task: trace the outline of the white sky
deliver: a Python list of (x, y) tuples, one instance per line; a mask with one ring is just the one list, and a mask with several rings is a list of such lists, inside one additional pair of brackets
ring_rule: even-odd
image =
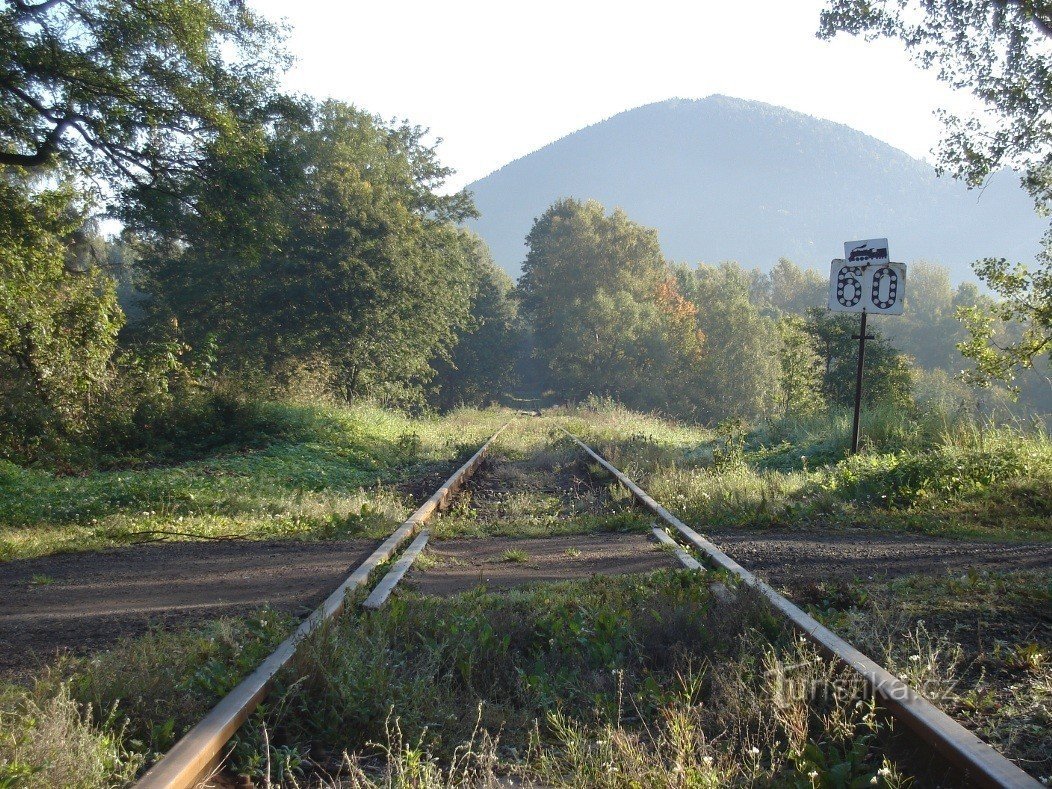
[(830, 43), (815, 39), (821, 0), (692, 1), (598, 2), (591, 0), (535, 0), (529, 4), (471, 0), (350, 2), (335, 0), (250, 0), (253, 6), (272, 19), (285, 18), (293, 30), (288, 46), (299, 62), (285, 79), (289, 90), (345, 100), (385, 117), (406, 118), (445, 140), (438, 149), (443, 162), (458, 171), (450, 185), (457, 188), (568, 133), (629, 108), (672, 97), (699, 98), (715, 93), (768, 102), (850, 125), (924, 159), (939, 140), (936, 107), (967, 111), (975, 105), (911, 64), (897, 42), (866, 43), (843, 35)]

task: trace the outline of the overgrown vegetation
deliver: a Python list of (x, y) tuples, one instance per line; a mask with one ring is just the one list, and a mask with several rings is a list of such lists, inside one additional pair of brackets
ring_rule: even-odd
[(63, 786), (91, 788), (127, 785), (142, 767), (155, 760), (276, 646), (292, 626), (288, 617), (265, 611), (239, 619), (216, 620), (202, 627), (168, 633), (157, 631), (122, 643), (111, 651), (86, 658), (65, 660), (37, 677), (32, 686), (0, 683), (0, 786), (54, 787)]
[(945, 536), (1048, 540), (1052, 497), (1052, 442), (1041, 428), (986, 425), (935, 409), (911, 416), (892, 407), (865, 412), (862, 431), (868, 451), (858, 456), (847, 456), (851, 414), (845, 411), (781, 420), (753, 429), (739, 422), (729, 422), (713, 433), (692, 433), (671, 425), (636, 432), (629, 427), (634, 416), (619, 407), (597, 403), (586, 409), (565, 411), (565, 424), (577, 431), (686, 522), (715, 527), (773, 528), (790, 527), (907, 529)]
[(1020, 760), (1034, 775), (1047, 776), (1052, 770), (1052, 750), (1049, 746), (1050, 708), (1052, 701), (1052, 632), (1042, 614), (1052, 603), (1052, 592), (1046, 572), (992, 573), (974, 570), (955, 576), (911, 576), (884, 583), (816, 583), (798, 593), (829, 626), (868, 654), (886, 655), (884, 664), (996, 747)]
[[(237, 768), (288, 785), (337, 775), (357, 786), (484, 784), (498, 776), (555, 785), (625, 786), (634, 781), (676, 785), (823, 783), (844, 777), (898, 786), (912, 768), (896, 761), (894, 738), (856, 685), (821, 662), (744, 588), (729, 601), (713, 596), (710, 576), (668, 571), (651, 576), (604, 577), (501, 594), (478, 591), (443, 600), (400, 592), (382, 612), (354, 614), (318, 633), (277, 692), (238, 736)], [(648, 528), (649, 522), (599, 468), (581, 458), (556, 426), (586, 437), (691, 524), (831, 524), (866, 511), (870, 525), (910, 527), (910, 513), (932, 512), (958, 520), (964, 503), (992, 513), (991, 492), (1047, 483), (1048, 441), (1039, 435), (994, 430), (970, 435), (963, 424), (870, 418), (866, 428), (880, 453), (843, 458), (844, 419), (812, 418), (772, 424), (761, 432), (733, 422), (709, 431), (597, 401), (521, 420), (503, 437), (498, 458), (432, 527), (435, 537), (550, 534)], [(6, 774), (94, 786), (118, 784), (161, 753), (292, 627), (288, 618), (265, 612), (172, 633), (156, 632), (95, 656), (68, 658), (27, 685), (7, 687), (0, 761)], [(1042, 574), (989, 576), (907, 578), (884, 585), (822, 582), (790, 591), (844, 635), (924, 689), (950, 689), (936, 700), (1014, 756), (1041, 761), (1047, 635), (1023, 629), (1048, 602)], [(259, 524), (256, 506), (277, 507), (295, 484), (302, 507), (315, 508), (302, 526), (306, 535), (387, 533), (394, 518), (366, 523), (348, 502), (383, 479), (399, 518), (407, 507), (392, 485), (470, 451), (507, 413), (461, 411), (443, 420), (416, 420), (385, 411), (281, 407), (285, 434), (260, 447), (133, 473), (138, 496), (167, 488), (176, 510), (200, 494), (217, 523)], [(34, 744), (33, 731), (56, 728), (77, 743), (85, 771)], [(1034, 538), (1044, 496), (1018, 496), (1013, 529)], [(91, 478), (39, 478), (87, 487), (52, 496), (107, 511), (115, 502), (91, 500)], [(797, 446), (832, 453), (823, 467), (789, 453)], [(531, 555), (511, 545), (500, 561), (530, 563)], [(987, 623), (983, 643), (968, 641), (973, 618)], [(478, 432), (470, 448), (457, 443)]]
[[(465, 458), (509, 417), (505, 411), (457, 411), (443, 419), (415, 418), (373, 407), (342, 408), (272, 403), (256, 406), (254, 419), (228, 435), (229, 443), (185, 460), (176, 455), (146, 456), (139, 464), (83, 475), (69, 475), (43, 469), (23, 468), (0, 459), (0, 559), (34, 556), (65, 550), (95, 549), (156, 539), (200, 539), (219, 536), (248, 538), (324, 538), (385, 535), (416, 506), (404, 483), (422, 475), (447, 474), (455, 467), (450, 461)], [(224, 434), (214, 433), (206, 444)]]
[[(339, 767), (345, 751), (364, 779), (382, 784), (384, 770), (407, 769), (403, 760), (415, 761), (424, 786), (441, 785), (450, 760), (471, 751), (475, 786), (488, 776), (516, 774), (524, 780), (559, 786), (631, 786), (634, 780), (676, 786), (833, 780), (841, 775), (866, 782), (884, 766), (876, 750), (882, 725), (854, 688), (819, 699), (838, 675), (775, 621), (765, 607), (742, 590), (732, 610), (715, 600), (704, 575), (667, 571), (646, 578), (608, 578), (497, 595), (481, 591), (443, 600), (405, 596), (380, 612), (351, 618), (315, 637), (269, 725), (271, 742), (312, 745), (298, 753), (315, 768)], [(382, 759), (395, 738), (393, 759)]]
[[(506, 434), (491, 489), (464, 494), (435, 525), (436, 537), (537, 536), (646, 529), (650, 520), (557, 430), (561, 425), (596, 445), (680, 517), (702, 528), (860, 527), (1025, 540), (1052, 540), (1052, 445), (1047, 432), (1050, 274), (989, 259), (976, 267), (999, 301), (925, 263), (912, 267), (907, 316), (873, 325), (860, 456), (846, 456), (855, 320), (824, 311), (824, 278), (783, 259), (767, 274), (735, 263), (678, 265), (664, 259), (656, 232), (593, 201), (559, 200), (534, 223), (522, 280), (512, 284), (460, 223), (476, 214), (469, 195), (444, 190), (449, 175), (424, 130), (342, 102), (282, 95), (277, 86), (287, 62), (279, 31), (238, 1), (142, 0), (128, 7), (101, 0), (5, 2), (0, 17), (0, 379), (0, 561), (166, 539), (380, 538), (508, 416), (508, 409), (477, 407), (518, 394), (566, 403)], [(823, 662), (744, 588), (716, 597), (710, 575), (670, 572), (435, 599), (400, 593), (384, 611), (352, 614), (315, 634), (278, 690), (238, 735), (234, 766), (282, 785), (334, 775), (354, 786), (492, 785), (499, 778), (557, 786), (906, 785), (886, 723), (851, 678)], [(294, 623), (267, 611), (125, 641), (103, 654), (63, 658), (35, 676), (0, 686), (0, 786), (120, 786), (129, 782), (266, 655)], [(876, 584), (815, 584), (793, 591), (827, 621), (1013, 756), (1049, 771), (1049, 659), (1047, 574), (967, 575)], [(834, 0), (823, 17), (823, 31), (894, 36), (994, 109), (994, 134), (954, 124), (943, 164), (976, 184), (1002, 163), (1021, 164), (1036, 202), (1049, 203), (1049, 131), (1036, 121), (1047, 108), (1049, 14), (1031, 4), (868, 3)], [(529, 552), (509, 546), (500, 561), (529, 565)], [(121, 220), (121, 237), (101, 237), (103, 218)], [(1024, 404), (991, 383), (1014, 379)]]

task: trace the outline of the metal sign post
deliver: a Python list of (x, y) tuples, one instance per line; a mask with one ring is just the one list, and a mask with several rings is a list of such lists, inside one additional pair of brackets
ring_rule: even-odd
[(875, 339), (875, 335), (867, 335), (867, 311), (863, 309), (861, 316), (859, 334), (852, 335), (852, 339), (858, 339), (859, 343), (857, 366), (851, 445), (851, 453), (856, 454), (858, 450), (859, 430), (865, 351), (865, 343), (867, 339)]
[(866, 339), (876, 339), (867, 333), (867, 317), (868, 313), (902, 315), (905, 290), (906, 264), (890, 262), (887, 238), (845, 242), (845, 259), (834, 259), (831, 263), (830, 278), (829, 309), (834, 312), (861, 313), (859, 334), (851, 337), (859, 340), (851, 447), (852, 455), (858, 452), (859, 429)]

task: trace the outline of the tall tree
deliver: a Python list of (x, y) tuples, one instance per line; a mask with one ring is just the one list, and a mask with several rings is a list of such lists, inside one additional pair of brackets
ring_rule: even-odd
[(822, 359), (815, 347), (815, 340), (807, 331), (804, 319), (795, 315), (788, 315), (778, 320), (778, 343), (777, 355), (780, 371), (779, 381), (781, 394), (780, 403), (784, 416), (803, 416), (816, 412), (822, 406)]
[[(858, 346), (857, 336), (858, 324), (855, 316), (829, 312), (824, 308), (814, 308), (808, 312), (807, 329), (822, 360), (823, 368), (823, 389), (828, 402), (850, 407), (854, 401)], [(866, 343), (865, 368), (865, 385), (863, 391), (863, 402), (867, 405), (883, 404), (905, 407), (911, 403), (912, 380), (910, 361), (901, 353), (876, 329), (870, 329), (876, 337)]]
[(410, 395), (432, 376), (431, 359), (449, 352), (467, 318), (477, 272), (455, 223), (474, 212), (465, 194), (441, 195), (436, 190), (450, 173), (422, 141), (424, 130), (407, 125), (390, 125), (349, 105), (331, 101), (304, 107), (270, 128), (262, 156), (214, 148), (200, 178), (184, 183), (191, 200), (175, 201), (162, 194), (143, 194), (143, 209), (128, 216), (133, 226), (149, 243), (140, 265), (149, 273), (158, 312), (169, 311), (193, 342), (215, 334), (228, 364), (251, 357), (267, 366), (283, 360), (322, 356), (332, 365), (335, 386), (346, 396), (392, 393)]
[(76, 265), (76, 237), (84, 222), (84, 211), (71, 187), (36, 189), (22, 179), (9, 175), (0, 177), (0, 412), (0, 437), (10, 446), (13, 437), (8, 431), (17, 431), (25, 440), (53, 429), (69, 434), (82, 427), (85, 410), (93, 394), (102, 388), (123, 316), (116, 299), (112, 280), (102, 275), (96, 267)]
[(486, 245), (477, 235), (465, 233), (464, 240), (475, 271), (477, 284), (470, 308), (470, 321), (458, 338), (448, 361), (440, 358), (436, 363), (439, 402), (446, 407), (462, 403), (480, 405), (498, 399), (509, 392), (514, 382), (514, 370), (523, 339), (513, 284), (509, 276), (494, 263)]
[(228, 0), (4, 0), (0, 20), (0, 164), (33, 167), (52, 165), (57, 159), (95, 175), (102, 174), (118, 182), (155, 183), (163, 176), (191, 171), (200, 163), (204, 147), (218, 138), (226, 138), (228, 145), (241, 146), (246, 142), (239, 119), (273, 94), (275, 69), (284, 65), (276, 30), (241, 3)]
[[(940, 167), (973, 186), (980, 186), (996, 171), (1007, 166), (1022, 172), (1022, 181), (1043, 213), (1052, 209), (1052, 9), (1047, 2), (1028, 0), (898, 0), (876, 4), (868, 0), (830, 0), (821, 15), (819, 35), (828, 38), (842, 32), (873, 38), (898, 38), (922, 67), (935, 69), (940, 78), (956, 88), (969, 90), (984, 104), (985, 117), (962, 118), (946, 112), (941, 113), (946, 131), (939, 153)], [(1012, 378), (1016, 367), (1029, 367), (1042, 358), (1047, 363), (1052, 337), (1052, 234), (1046, 236), (1045, 249), (1035, 268), (995, 258), (978, 261), (975, 272), (1003, 299), (991, 312), (971, 311), (962, 314), (972, 338), (959, 347), (976, 362), (974, 379), (980, 383)], [(1013, 343), (997, 344), (994, 321), (1020, 323), (1024, 328)]]
[(693, 394), (700, 416), (707, 421), (720, 421), (732, 418), (757, 418), (769, 412), (778, 397), (778, 374), (772, 350), (776, 331), (772, 320), (763, 316), (750, 300), (750, 276), (737, 263), (725, 263), (718, 266), (701, 264), (695, 269), (680, 268), (677, 272), (680, 288), (685, 297), (697, 307), (697, 324), (705, 337), (707, 352), (693, 381)]
[(769, 310), (773, 316), (789, 315), (804, 316), (809, 308), (824, 305), (828, 289), (827, 280), (814, 269), (803, 269), (783, 256), (768, 274), (760, 275), (765, 282), (764, 291), (768, 294)]
[(608, 395), (636, 407), (688, 414), (693, 407), (688, 391), (702, 353), (703, 338), (694, 319), (693, 306), (683, 299), (660, 250), (655, 231), (632, 222), (620, 209), (608, 215), (600, 203), (563, 200), (550, 207), (535, 223), (527, 239), (529, 249), (520, 286), (524, 310), (532, 322), (536, 352), (547, 368), (550, 388), (563, 398), (578, 399), (590, 394)]

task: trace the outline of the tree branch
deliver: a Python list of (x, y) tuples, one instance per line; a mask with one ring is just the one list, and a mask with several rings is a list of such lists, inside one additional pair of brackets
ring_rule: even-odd
[(30, 154), (22, 154), (5, 151), (0, 151), (0, 165), (12, 165), (24, 167), (38, 167), (50, 163), (57, 151), (60, 139), (66, 128), (74, 124), (72, 119), (63, 118), (51, 129), (47, 136), (34, 153)]
[(65, 2), (65, 0), (44, 0), (38, 3), (28, 3), (23, 0), (13, 0), (15, 8), (20, 12), (34, 14), (43, 12), (47, 10), (51, 7), (59, 3)]

